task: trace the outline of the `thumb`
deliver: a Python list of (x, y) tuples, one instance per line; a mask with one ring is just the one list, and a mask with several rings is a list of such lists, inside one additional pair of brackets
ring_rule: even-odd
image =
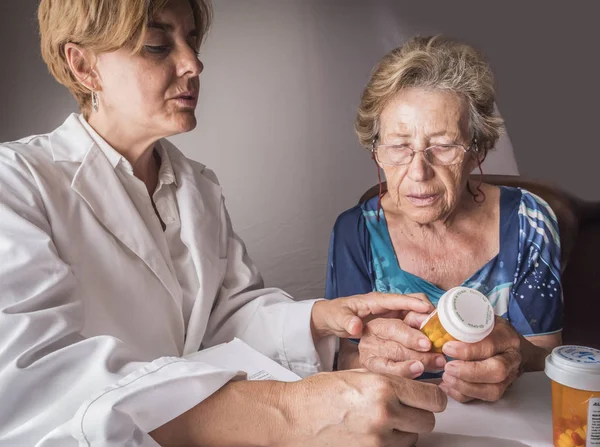
[(349, 308), (346, 307), (342, 309), (340, 317), (341, 326), (350, 337), (358, 337), (362, 334), (363, 328), (363, 323), (360, 317), (359, 317)]

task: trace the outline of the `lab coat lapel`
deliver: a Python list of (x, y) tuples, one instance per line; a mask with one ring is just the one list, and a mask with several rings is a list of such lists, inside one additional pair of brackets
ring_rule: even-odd
[(71, 184), (72, 189), (83, 198), (101, 224), (121, 242), (141, 259), (159, 279), (178, 305), (182, 306), (180, 300), (177, 296), (175, 280), (144, 222), (108, 160), (75, 115), (71, 115), (64, 124), (55, 131), (50, 138), (55, 162), (65, 161), (80, 162)]
[[(227, 236), (221, 224), (221, 215), (223, 211), (221, 205), (222, 196), (220, 186), (199, 173), (202, 171), (194, 168), (188, 159), (171, 145), (169, 153), (178, 180), (177, 199), (181, 222), (181, 238), (191, 254), (198, 277), (200, 286), (196, 300), (189, 321), (184, 349), (184, 355), (197, 351), (200, 347), (214, 302), (218, 297), (219, 289), (222, 282), (226, 266), (226, 253), (220, 253), (227, 244), (222, 239)], [(164, 141), (160, 142), (168, 149), (170, 145)]]

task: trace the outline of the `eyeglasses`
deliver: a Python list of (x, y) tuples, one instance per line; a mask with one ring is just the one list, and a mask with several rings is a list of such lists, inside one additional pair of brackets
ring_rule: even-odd
[(445, 166), (458, 164), (463, 161), (465, 153), (475, 146), (475, 151), (477, 151), (476, 140), (474, 143), (468, 147), (458, 144), (440, 144), (428, 147), (420, 150), (416, 150), (407, 145), (382, 145), (374, 146), (372, 151), (377, 161), (381, 164), (393, 166), (398, 166), (407, 165), (411, 163), (416, 152), (423, 152), (426, 160), (432, 165), (438, 165)]

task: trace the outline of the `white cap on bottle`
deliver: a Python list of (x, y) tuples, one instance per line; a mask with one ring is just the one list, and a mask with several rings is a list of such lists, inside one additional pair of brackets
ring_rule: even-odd
[(487, 297), (477, 290), (465, 287), (457, 287), (447, 291), (440, 299), (437, 308), (438, 315), (441, 323), (447, 332), (453, 337), (458, 340), (469, 343), (475, 343), (481, 341), (492, 332), (494, 325), (494, 314), (492, 306)]
[(568, 387), (588, 391), (592, 391), (596, 392), (600, 391), (600, 350), (581, 346), (566, 345), (554, 348), (551, 354), (546, 357), (545, 366), (545, 373), (553, 381)]

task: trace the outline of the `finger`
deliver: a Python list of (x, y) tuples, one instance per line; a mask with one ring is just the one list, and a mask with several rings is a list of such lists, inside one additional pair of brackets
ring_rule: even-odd
[[(428, 433), (434, 430), (435, 422), (435, 417), (433, 413), (422, 409), (418, 409), (399, 404), (390, 422), (391, 422), (393, 428), (401, 432), (414, 433)], [(443, 395), (443, 394), (440, 390), (440, 394)]]
[(463, 361), (452, 361), (447, 363), (444, 371), (450, 375), (468, 382), (492, 384), (502, 382), (512, 375), (516, 377), (520, 362), (517, 353), (508, 350), (507, 352), (482, 361), (465, 362)]
[(362, 318), (372, 314), (382, 314), (391, 311), (414, 311), (424, 313), (430, 312), (433, 308), (431, 304), (426, 302), (421, 299), (404, 295), (396, 294), (386, 294), (378, 292), (373, 292), (368, 294), (354, 297), (347, 298), (347, 306), (353, 310), (356, 315)]
[(380, 339), (376, 337), (363, 337), (359, 345), (360, 359), (364, 364), (366, 358), (375, 357), (383, 357), (392, 361), (397, 362), (412, 360), (416, 360), (422, 363), (427, 371), (437, 371), (442, 370), (446, 363), (446, 359), (443, 355), (430, 352), (422, 352), (411, 350), (396, 342)]
[(423, 364), (419, 361), (403, 361), (397, 362), (384, 357), (370, 357), (364, 361), (363, 365), (369, 370), (376, 373), (386, 374), (411, 379), (418, 377), (424, 372), (425, 368)]
[(445, 355), (457, 359), (468, 361), (484, 360), (502, 352), (502, 346), (495, 344), (493, 340), (487, 338), (482, 341), (477, 343), (466, 343), (455, 341), (450, 341), (444, 344), (442, 349)]
[(473, 400), (473, 398), (464, 395), (459, 392), (448, 385), (446, 383), (442, 382), (439, 386), (439, 387), (446, 395), (450, 397), (456, 401), (461, 403), (465, 403)]
[(448, 342), (443, 347), (443, 352), (449, 356), (457, 359), (469, 361), (486, 359), (512, 348), (518, 348), (520, 343), (519, 336), (515, 329), (501, 317), (496, 317), (496, 322), (492, 333), (482, 341), (476, 343)]
[(420, 330), (421, 327), (424, 321), (428, 318), (430, 314), (419, 313), (412, 311), (407, 313), (403, 320), (405, 324), (415, 329)]
[[(426, 314), (428, 314), (433, 310), (435, 306), (433, 306), (433, 305), (425, 293), (413, 293), (411, 294), (407, 294), (407, 296), (409, 296), (422, 300), (422, 301), (431, 305), (431, 310)], [(398, 317), (404, 320), (405, 319), (407, 314), (411, 312), (412, 311), (408, 311), (404, 310), (406, 311), (400, 311), (400, 316)]]
[(361, 319), (353, 314), (347, 317), (347, 321), (345, 325), (345, 329), (348, 334), (352, 337), (358, 337), (362, 334), (363, 328), (363, 323)]
[(430, 304), (433, 308), (433, 304), (425, 293), (411, 293), (405, 295), (408, 296), (413, 297), (419, 299), (424, 302)]
[(386, 319), (382, 319), (378, 318), (368, 323), (368, 331), (380, 339), (385, 340), (389, 340), (398, 343), (407, 348), (417, 351), (428, 352), (431, 348), (431, 342), (425, 334), (409, 326), (400, 320)]
[(327, 325), (333, 334), (339, 337), (343, 338), (354, 337), (356, 338), (361, 337), (364, 325), (361, 319), (355, 315), (353, 311), (345, 306), (340, 306), (335, 309), (335, 312), (330, 312), (327, 316)]
[(444, 393), (435, 385), (418, 381), (395, 378), (393, 382), (397, 398), (403, 405), (428, 411), (435, 412), (442, 412), (446, 407), (447, 403), (447, 399)]
[(485, 401), (494, 402), (499, 400), (503, 395), (508, 384), (506, 383), (484, 384), (467, 382), (445, 373), (442, 377), (443, 383), (447, 385), (449, 389), (452, 389), (469, 398), (479, 399)]

